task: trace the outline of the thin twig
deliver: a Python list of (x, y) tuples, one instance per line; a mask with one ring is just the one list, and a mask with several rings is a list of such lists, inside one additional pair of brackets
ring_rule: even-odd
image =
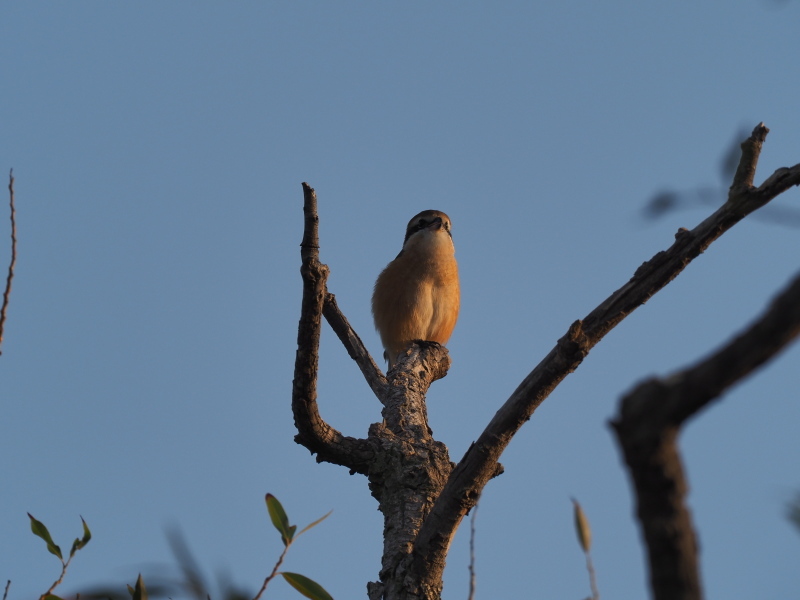
[(586, 558), (586, 564), (590, 579), (590, 583), (592, 594), (592, 600), (599, 600), (600, 597), (598, 587), (597, 588), (596, 576), (591, 557), (590, 552), (587, 551), (585, 554)]
[(55, 588), (61, 584), (66, 574), (69, 565), (74, 555), (73, 555), (68, 558), (67, 562), (62, 560), (62, 571), (59, 577), (44, 594), (42, 594), (39, 600), (43, 600), (50, 596)]
[(476, 530), (475, 526), (478, 508), (478, 503), (477, 501), (472, 510), (472, 516), (470, 522), (470, 540), (469, 544), (470, 554), (470, 560), (468, 569), (470, 574), (469, 583), (469, 591), (468, 600), (474, 600), (476, 585), (475, 556), (475, 534)]
[(7, 580), (7, 584), (6, 584), (2, 600), (7, 600), (8, 592), (10, 587), (11, 581), (12, 580)]
[(386, 395), (388, 384), (387, 380), (367, 350), (362, 341), (338, 307), (335, 297), (332, 293), (327, 292), (322, 313), (347, 350), (351, 358), (356, 362), (370, 387), (382, 402)]
[(16, 260), (16, 228), (15, 213), (13, 168), (9, 175), (10, 210), (11, 232), (11, 256), (3, 299), (2, 308), (0, 308), (0, 354), (2, 354), (2, 345), (4, 329), (9, 301)]
[(289, 548), (290, 544), (286, 544), (282, 553), (281, 554), (272, 571), (266, 578), (261, 588), (253, 600), (259, 600), (262, 595), (267, 587), (270, 581), (278, 574), (278, 570), (282, 563)]

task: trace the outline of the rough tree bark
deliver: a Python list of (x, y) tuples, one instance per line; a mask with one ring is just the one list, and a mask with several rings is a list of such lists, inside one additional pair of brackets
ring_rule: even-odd
[[(443, 572), (449, 545), (463, 517), (474, 505), (488, 481), (503, 471), (498, 459), (516, 432), (557, 385), (580, 364), (592, 347), (629, 314), (665, 286), (714, 241), (737, 222), (792, 186), (800, 184), (800, 165), (779, 169), (758, 188), (752, 186), (759, 153), (768, 130), (762, 123), (742, 145), (742, 156), (727, 202), (693, 230), (679, 229), (672, 246), (641, 265), (631, 279), (582, 320), (575, 321), (546, 357), (530, 373), (507, 400), (457, 465), (450, 461), (446, 446), (433, 438), (427, 420), (425, 397), (430, 384), (445, 376), (450, 363), (447, 350), (434, 343), (413, 343), (386, 377), (380, 370), (327, 291), (328, 267), (320, 263), (316, 192), (304, 183), (305, 234), (301, 245), (303, 293), (292, 402), (297, 430), (296, 441), (317, 455), (317, 460), (339, 464), (368, 477), (370, 490), (384, 516), (384, 549), (379, 581), (367, 584), (369, 600), (437, 600), (441, 597)], [(371, 425), (366, 439), (348, 438), (323, 421), (318, 412), (316, 386), (320, 329), (323, 314), (337, 334), (383, 406), (383, 422)]]

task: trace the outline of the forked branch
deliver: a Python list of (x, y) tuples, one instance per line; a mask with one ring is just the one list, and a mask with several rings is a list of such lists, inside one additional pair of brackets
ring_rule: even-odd
[(329, 270), (327, 266), (319, 262), (319, 244), (317, 203), (315, 190), (303, 183), (305, 224), (303, 240), (301, 246), (303, 294), (298, 332), (298, 343), (293, 384), (292, 407), (298, 433), (295, 439), (317, 455), (318, 462), (324, 461), (345, 466), (356, 472), (366, 473), (370, 450), (365, 440), (344, 436), (321, 418), (317, 403), (317, 377), (322, 313), (327, 292), (326, 283)]
[[(640, 266), (630, 280), (581, 320), (575, 321), (546, 357), (529, 374), (499, 410), (456, 467), (450, 462), (444, 445), (434, 440), (428, 426), (424, 398), (429, 383), (445, 374), (450, 361), (444, 348), (416, 346), (384, 377), (325, 287), (329, 268), (319, 262), (318, 218), (314, 191), (304, 183), (305, 232), (302, 247), (303, 296), (292, 403), (298, 434), (295, 439), (318, 455), (317, 460), (340, 464), (369, 477), (371, 492), (378, 500), (386, 522), (381, 582), (368, 584), (370, 600), (418, 599), (433, 600), (440, 598), (446, 554), (453, 536), (464, 515), (473, 507), (487, 482), (501, 470), (498, 459), (517, 431), (558, 384), (579, 365), (591, 349), (615, 326), (675, 278), (696, 257), (733, 225), (789, 188), (800, 184), (800, 165), (778, 170), (756, 189), (753, 184), (758, 158), (768, 130), (762, 123), (742, 145), (742, 155), (726, 204), (692, 230), (679, 229), (671, 246)], [(384, 422), (372, 425), (367, 440), (345, 437), (321, 419), (316, 400), (316, 383), (321, 319), (324, 314), (384, 406)]]
[(791, 187), (800, 185), (800, 165), (779, 169), (757, 189), (752, 184), (759, 155), (768, 130), (761, 122), (742, 146), (742, 155), (727, 202), (709, 217), (692, 230), (680, 229), (675, 236), (675, 241), (670, 248), (657, 254), (638, 268), (630, 280), (603, 302), (581, 321), (574, 322), (552, 350), (522, 382), (496, 414), (476, 442), (472, 444), (453, 472), (425, 522), (415, 544), (416, 569), (420, 573), (426, 573), (430, 564), (442, 564), (450, 541), (464, 515), (473, 505), (493, 473), (499, 457), (517, 431), (543, 401), (567, 375), (576, 369), (587, 354), (611, 329), (670, 282), (713, 242), (743, 218)]

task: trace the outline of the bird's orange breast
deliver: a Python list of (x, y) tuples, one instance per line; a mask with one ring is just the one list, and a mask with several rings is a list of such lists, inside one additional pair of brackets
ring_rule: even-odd
[(460, 294), (457, 264), (451, 242), (445, 244), (408, 248), (386, 267), (377, 280), (372, 300), (373, 315), (391, 366), (400, 352), (413, 340), (434, 341), (444, 345), (449, 339), (457, 322), (460, 305)]

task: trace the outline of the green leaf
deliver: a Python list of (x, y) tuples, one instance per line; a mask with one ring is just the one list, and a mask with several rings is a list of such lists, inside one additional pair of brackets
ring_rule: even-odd
[(148, 600), (148, 597), (145, 585), (142, 577), (140, 572), (138, 576), (135, 586), (136, 587), (132, 589), (130, 585), (128, 585), (128, 590), (132, 596), (132, 600)]
[(48, 551), (56, 556), (63, 561), (63, 559), (60, 548), (53, 541), (45, 525), (36, 519), (28, 512), (28, 515), (31, 521), (31, 531), (46, 542)]
[(313, 522), (308, 525), (297, 534), (298, 536), (314, 527), (315, 526), (320, 523), (331, 515), (333, 511), (332, 510), (320, 518)]
[(287, 582), (304, 596), (313, 600), (334, 600), (324, 588), (312, 580), (302, 575), (294, 573), (284, 572), (280, 573)]
[(275, 528), (279, 531), (284, 545), (288, 546), (292, 539), (294, 534), (294, 528), (290, 527), (288, 518), (280, 502), (272, 495), (268, 493), (266, 496), (266, 503), (271, 520)]
[(61, 600), (63, 599), (59, 597), (52, 594), (49, 594), (45, 596), (40, 600)]
[(591, 531), (588, 519), (582, 509), (579, 503), (573, 497), (572, 501), (574, 505), (574, 523), (579, 542), (584, 552), (588, 553), (591, 546)]
[(74, 541), (70, 553), (70, 557), (72, 557), (76, 551), (82, 548), (90, 541), (91, 537), (91, 533), (84, 519), (81, 517), (82, 524), (83, 528), (83, 536), (81, 539), (77, 538)]

